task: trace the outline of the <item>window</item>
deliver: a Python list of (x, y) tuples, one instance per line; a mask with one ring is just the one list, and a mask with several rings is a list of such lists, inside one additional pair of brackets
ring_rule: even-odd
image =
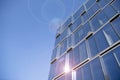
[(61, 31), (65, 30), (71, 23), (72, 21), (71, 17), (67, 19), (67, 20), (63, 25), (62, 27), (61, 25)]
[(98, 58), (94, 59), (94, 60), (90, 62), (92, 75), (93, 75), (92, 78), (93, 76), (93, 80), (105, 80), (104, 77), (104, 76), (100, 62), (99, 58)]
[(51, 60), (55, 59), (57, 54), (57, 49), (56, 47), (53, 51), (52, 55)]
[(107, 72), (105, 76), (108, 80), (120, 80), (120, 67), (119, 67), (117, 62), (115, 58), (112, 53), (109, 53), (103, 57), (103, 61), (105, 66), (106, 73)]
[(92, 80), (91, 69), (90, 68), (90, 64), (89, 63), (85, 65), (81, 68), (82, 74), (82, 76), (83, 80)]
[[(103, 50), (109, 46), (107, 41), (101, 29), (100, 31), (95, 34), (95, 39), (97, 44), (98, 50), (99, 52)], [(104, 43), (104, 44), (103, 45), (103, 43)]]
[(100, 8), (96, 2), (87, 12), (88, 16), (87, 14), (88, 18), (91, 18)]
[(116, 18), (112, 23), (113, 27), (117, 32), (120, 36), (120, 17)]
[(73, 16), (75, 21), (78, 17), (80, 17), (81, 14), (85, 11), (84, 6), (81, 6), (75, 14)]
[(67, 29), (65, 30), (61, 33), (60, 40), (61, 42), (67, 35)]
[(74, 48), (73, 59), (72, 57), (73, 61), (73, 67), (78, 64), (80, 63), (80, 57), (79, 50), (79, 46), (78, 46)]
[(113, 29), (110, 24), (108, 24), (106, 25), (105, 26), (102, 30), (103, 33), (109, 45), (111, 45), (120, 39), (119, 38), (118, 36)]
[(87, 43), (88, 48), (88, 52), (91, 56), (91, 57), (95, 56), (98, 52), (98, 50), (94, 36), (90, 37), (87, 41), (88, 45)]
[(88, 58), (86, 47), (86, 46), (85, 42), (82, 42), (79, 46), (79, 50), (80, 58), (80, 62), (81, 62)]
[[(108, 2), (107, 0), (99, 0), (98, 3), (102, 9), (106, 4), (107, 6)], [(111, 0), (109, 0), (109, 1), (110, 1)]]
[(88, 10), (96, 1), (97, 0), (95, 0), (88, 0), (88, 1), (85, 5)]
[[(102, 12), (101, 12), (95, 16), (91, 21), (92, 26), (94, 31), (95, 31), (99, 28), (105, 23), (109, 20), (108, 19), (106, 15)], [(103, 17), (104, 17), (104, 18), (103, 19)]]
[(86, 22), (88, 19), (87, 12), (86, 12), (81, 16), (82, 18), (82, 22)]
[(67, 48), (70, 48), (72, 46), (73, 42), (72, 38), (73, 40), (73, 36), (71, 34), (67, 39)]
[(78, 19), (73, 23), (74, 24), (70, 26), (70, 29), (72, 32), (79, 27), (80, 24), (82, 23), (81, 18), (82, 17), (78, 17)]
[(49, 80), (51, 80), (55, 77), (57, 72), (56, 69), (56, 63), (55, 61), (52, 65), (51, 63), (49, 75)]
[(76, 44), (83, 39), (85, 35), (83, 30), (83, 26), (79, 28), (74, 34), (74, 44)]
[(84, 80), (82, 78), (82, 74), (81, 69), (80, 67), (77, 71), (76, 69), (76, 80)]
[(67, 39), (66, 39), (61, 43), (60, 48), (60, 55), (64, 53), (66, 51), (67, 47)]
[(112, 52), (116, 57), (118, 61), (118, 64), (120, 64), (120, 47), (117, 48)]
[(58, 75), (64, 72), (65, 60), (66, 57), (64, 56), (60, 57), (56, 62), (57, 62), (56, 65), (56, 71), (57, 69), (56, 74)]
[(58, 37), (57, 38), (55, 42), (55, 47), (60, 41), (60, 36)]
[(115, 0), (112, 4), (113, 7), (116, 11), (120, 12), (120, 0)]
[(63, 76), (57, 79), (58, 80), (65, 80), (65, 76)]
[(91, 26), (90, 26), (89, 22), (88, 22), (84, 24), (83, 27), (82, 27), (85, 35), (84, 38), (87, 34), (88, 36), (88, 34), (91, 30)]
[(109, 19), (111, 19), (117, 12), (109, 5), (107, 6), (103, 9), (103, 12), (106, 14)]

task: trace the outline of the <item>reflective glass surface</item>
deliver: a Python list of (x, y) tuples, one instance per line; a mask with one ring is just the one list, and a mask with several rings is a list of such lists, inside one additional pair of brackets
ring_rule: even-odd
[(90, 62), (92, 75), (93, 79), (91, 80), (105, 80), (104, 76), (101, 65), (99, 58), (98, 58), (94, 59), (94, 60)]
[(112, 22), (113, 27), (117, 32), (120, 36), (120, 17), (119, 17), (117, 18), (113, 21)]
[(106, 72), (107, 72), (105, 76), (108, 80), (120, 80), (120, 67), (117, 62), (113, 54), (111, 53), (109, 53), (103, 57), (103, 59), (105, 66)]

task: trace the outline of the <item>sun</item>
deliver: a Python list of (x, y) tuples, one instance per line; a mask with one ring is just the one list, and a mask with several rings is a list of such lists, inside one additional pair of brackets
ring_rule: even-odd
[(70, 68), (69, 65), (65, 65), (64, 70), (65, 74), (66, 73), (70, 72)]

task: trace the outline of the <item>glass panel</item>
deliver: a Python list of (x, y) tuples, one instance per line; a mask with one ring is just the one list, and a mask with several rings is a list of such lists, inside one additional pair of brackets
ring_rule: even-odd
[(106, 4), (107, 6), (108, 2), (105, 0), (99, 0), (98, 3), (102, 9)]
[(71, 25), (70, 29), (72, 32), (78, 27), (80, 27), (78, 26), (82, 23), (81, 18), (80, 16), (73, 24), (74, 25)]
[(82, 77), (81, 69), (80, 67), (77, 71), (76, 69), (76, 80), (83, 80)]
[[(101, 12), (95, 16), (91, 21), (92, 26), (94, 30), (95, 31), (105, 23), (108, 21), (107, 16), (102, 12)], [(104, 17), (104, 18), (103, 19), (103, 17)]]
[(104, 77), (104, 76), (100, 62), (99, 58), (98, 58), (94, 59), (94, 60), (90, 62), (91, 66), (92, 76), (93, 74), (93, 80), (105, 80)]
[(51, 59), (52, 60), (56, 58), (57, 50), (57, 49), (56, 47), (53, 51)]
[(117, 64), (120, 64), (120, 47), (116, 48), (113, 52), (113, 55), (114, 53), (119, 63)]
[(120, 12), (120, 0), (115, 0), (112, 4), (112, 5), (115, 10)]
[(82, 7), (79, 8), (77, 12), (73, 15), (75, 21), (85, 10), (83, 5)]
[(61, 29), (62, 31), (67, 28), (69, 24), (71, 24), (72, 19), (70, 18), (72, 17), (68, 18), (67, 20), (63, 25)]
[(88, 58), (86, 47), (86, 46), (85, 42), (82, 42), (79, 46), (79, 50), (80, 58), (80, 62), (81, 62)]
[(71, 73), (67, 73), (65, 76), (65, 80), (72, 80), (72, 73), (70, 72)]
[(117, 63), (114, 56), (112, 55), (114, 54), (109, 53), (103, 57), (103, 62), (104, 60), (105, 67), (107, 74), (104, 76), (109, 80), (120, 80), (120, 68)]
[(90, 67), (89, 63), (85, 65), (80, 69), (82, 70), (82, 74), (83, 80), (92, 80), (92, 77)]
[(120, 17), (117, 18), (112, 22), (113, 26), (119, 35), (120, 35)]
[(65, 64), (65, 56), (62, 56), (59, 60), (58, 58), (56, 65), (57, 63), (56, 69), (57, 73), (56, 74), (58, 75), (64, 72)]
[(73, 39), (71, 34), (67, 39), (67, 48), (71, 47), (73, 42), (72, 39)]
[(81, 40), (82, 40), (85, 35), (83, 30), (83, 26), (79, 28), (74, 34), (74, 44), (76, 44)]
[(66, 51), (67, 47), (67, 39), (66, 39), (61, 43), (60, 50), (60, 55), (64, 53)]
[(49, 80), (51, 80), (55, 77), (57, 72), (56, 71), (56, 63), (55, 61), (52, 65), (51, 63), (49, 75)]
[(73, 65), (74, 66), (78, 64), (79, 62), (80, 64), (80, 57), (79, 50), (79, 46), (78, 46), (74, 48), (74, 52), (73, 61), (74, 62)]
[(112, 44), (119, 40), (119, 38), (113, 29), (110, 24), (109, 24), (105, 25), (105, 26), (102, 30), (103, 33), (109, 45), (113, 45)]
[(109, 19), (111, 19), (116, 13), (116, 11), (109, 5), (107, 6), (103, 9), (104, 14), (105, 13)]
[(88, 1), (85, 5), (87, 9), (88, 9), (97, 1), (93, 0), (88, 0)]
[(74, 59), (73, 50), (71, 50), (68, 52), (69, 56), (69, 63), (70, 69), (74, 67), (74, 64), (73, 66), (74, 62), (75, 58)]
[(67, 29), (63, 31), (60, 37), (60, 41), (62, 41), (67, 35)]
[(58, 39), (55, 40), (55, 47), (60, 41), (60, 36), (56, 38)]
[(94, 13), (94, 12), (92, 8), (90, 8), (87, 12), (88, 18), (91, 18)]
[(87, 12), (86, 12), (81, 16), (82, 18), (82, 22), (86, 22), (88, 19)]
[(96, 2), (92, 7), (92, 8), (94, 12), (94, 13), (100, 9), (100, 8)]
[(94, 36), (92, 37), (91, 37), (87, 40), (88, 42), (88, 54), (91, 54), (92, 57), (96, 55), (98, 52), (98, 50), (95, 39), (94, 40)]
[(84, 33), (85, 37), (91, 30), (91, 28), (89, 22), (85, 23), (87, 24), (84, 24), (82, 28), (83, 28)]
[(100, 30), (99, 32), (95, 34), (95, 38), (98, 48), (99, 52), (103, 50), (108, 47), (108, 43), (102, 31)]

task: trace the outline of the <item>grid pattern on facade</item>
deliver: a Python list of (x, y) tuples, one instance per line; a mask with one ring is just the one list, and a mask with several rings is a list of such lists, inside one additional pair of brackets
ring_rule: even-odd
[[(51, 60), (51, 66), (48, 80), (120, 80), (120, 0), (89, 0), (84, 4), (69, 18), (68, 19), (57, 31), (56, 36), (55, 46), (53, 52)], [(67, 66), (70, 70), (67, 74), (64, 68)]]

